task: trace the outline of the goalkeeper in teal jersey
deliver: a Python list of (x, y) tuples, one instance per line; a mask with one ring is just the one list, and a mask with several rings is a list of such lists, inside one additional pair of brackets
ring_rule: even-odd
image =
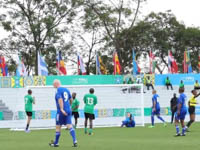
[(27, 118), (27, 123), (26, 127), (25, 132), (29, 132), (29, 127), (32, 117), (32, 110), (33, 112), (32, 108), (32, 104), (35, 104), (35, 99), (36, 98), (32, 97), (32, 90), (28, 90), (28, 94), (24, 97), (25, 105), (25, 111), (27, 115), (28, 119)]
[(87, 126), (88, 118), (90, 123), (89, 135), (92, 135), (93, 121), (95, 118), (94, 111), (94, 107), (97, 103), (97, 98), (94, 94), (94, 90), (92, 87), (89, 91), (89, 92), (90, 93), (85, 95), (83, 100), (84, 100), (85, 105), (84, 109), (85, 119), (85, 134), (87, 134)]

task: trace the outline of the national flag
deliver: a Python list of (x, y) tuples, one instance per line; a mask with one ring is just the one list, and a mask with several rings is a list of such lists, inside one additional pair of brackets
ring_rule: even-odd
[(38, 51), (38, 75), (41, 76), (48, 76), (48, 72), (47, 65), (43, 57), (41, 56), (40, 55)]
[(98, 53), (96, 56), (96, 74), (102, 75), (101, 74), (100, 65)]
[(168, 51), (168, 73), (173, 73), (171, 74), (176, 73), (178, 72), (178, 67), (176, 62), (173, 56), (172, 57), (172, 52), (170, 51)]
[(86, 75), (87, 74), (86, 71), (82, 57), (81, 58), (79, 54), (77, 54), (78, 60), (77, 58), (78, 62), (77, 61), (78, 65), (78, 75)]
[(7, 76), (8, 74), (8, 70), (5, 60), (4, 56), (0, 55), (0, 76)]
[(97, 54), (96, 57), (96, 65), (97, 69), (96, 67), (97, 71), (97, 74), (107, 74), (107, 70), (100, 56)]
[(117, 53), (118, 52), (114, 52), (113, 58), (114, 66), (114, 75), (122, 73), (121, 72), (121, 67)]
[(65, 64), (63, 59), (62, 58), (61, 52), (60, 50), (57, 54), (56, 65), (57, 71), (58, 69), (58, 74), (61, 75), (67, 75), (67, 72)]
[(188, 52), (184, 51), (184, 55), (183, 68), (183, 72), (186, 73), (188, 72), (188, 67), (187, 62), (186, 58), (187, 60), (187, 53)]
[(22, 60), (21, 56), (18, 56), (17, 63), (17, 65), (16, 76), (20, 77), (18, 76), (27, 76), (27, 74), (26, 67), (25, 67), (23, 59)]
[(198, 67), (200, 73), (200, 54), (199, 52), (198, 61)]
[(184, 56), (183, 69), (184, 73), (192, 73), (192, 68), (190, 59), (190, 55), (189, 51), (184, 51)]
[(133, 48), (132, 52), (133, 58), (133, 74), (135, 75), (140, 73), (140, 69), (136, 60), (136, 58), (135, 53)]
[(149, 55), (150, 65), (150, 74), (156, 73), (155, 72), (156, 62), (155, 61), (155, 57), (151, 50), (150, 51)]

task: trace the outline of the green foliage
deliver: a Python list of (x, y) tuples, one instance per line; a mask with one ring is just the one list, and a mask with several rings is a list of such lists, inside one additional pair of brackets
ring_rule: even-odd
[[(122, 65), (122, 73), (124, 73), (126, 66), (129, 65), (129, 61), (126, 60), (129, 59), (127, 54), (122, 47), (124, 46), (124, 37), (120, 36), (123, 29), (132, 29), (136, 21), (136, 19), (138, 15), (140, 6), (144, 0), (132, 0), (128, 1), (120, 0), (112, 1), (103, 2), (105, 1), (96, 0), (92, 1), (86, 0), (85, 3), (85, 15), (84, 17), (85, 21), (83, 24), (85, 29), (89, 30), (95, 27), (99, 27), (104, 36), (103, 39), (106, 43), (104, 47), (104, 51), (102, 51), (103, 54), (105, 50), (109, 55), (110, 59), (112, 59), (112, 55), (114, 51), (117, 51), (121, 65)], [(108, 63), (112, 66), (112, 61), (110, 61), (106, 63)]]
[[(1, 41), (1, 46), (4, 52), (7, 52), (8, 55), (12, 50), (12, 54), (21, 53), (25, 60), (25, 64), (29, 72), (34, 69), (37, 75), (37, 52), (41, 53), (48, 59), (52, 59), (55, 57), (56, 49), (63, 49), (65, 52), (69, 49), (64, 49), (65, 45), (68, 45), (67, 42), (63, 42), (67, 32), (64, 30), (72, 21), (76, 14), (76, 8), (78, 8), (81, 1), (67, 0), (30, 0), (26, 1), (16, 0), (9, 0), (5, 1), (1, 1), (0, 7), (6, 11), (0, 15), (0, 22), (4, 29), (10, 32), (9, 37)], [(49, 72), (55, 75), (55, 63), (49, 60)], [(54, 47), (54, 51), (48, 50)]]
[[(186, 27), (183, 23), (179, 22), (171, 11), (156, 13), (152, 12), (142, 20), (137, 20), (141, 6), (145, 0), (111, 0), (107, 1), (97, 0), (37, 0), (30, 0), (26, 1), (16, 0), (5, 0), (0, 2), (0, 8), (4, 10), (0, 15), (0, 25), (11, 34), (7, 38), (0, 41), (0, 47), (7, 56), (15, 54), (21, 54), (24, 58), (28, 72), (35, 72), (37, 75), (37, 52), (39, 52), (44, 56), (47, 63), (50, 74), (56, 74), (55, 65), (56, 50), (61, 50), (65, 60), (69, 60), (75, 64), (77, 51), (87, 60), (86, 65), (87, 73), (95, 73), (95, 53), (100, 52), (107, 67), (110, 73), (113, 73), (112, 55), (114, 51), (117, 51), (122, 68), (122, 74), (130, 71), (132, 67), (132, 50), (134, 47), (136, 54), (136, 58), (143, 56), (147, 57), (150, 49), (153, 51), (158, 61), (157, 66), (158, 71), (162, 73), (164, 69), (168, 64), (167, 60), (168, 50), (176, 49), (173, 54), (179, 65), (179, 70), (182, 70), (183, 53), (187, 48), (191, 53), (191, 57), (193, 70), (197, 71), (198, 54), (200, 50), (200, 29), (193, 27)], [(159, 66), (164, 66), (163, 68)]]
[[(186, 49), (189, 49), (191, 52), (192, 62), (193, 69), (197, 71), (197, 59), (199, 48), (199, 42), (198, 42), (200, 34), (200, 30), (197, 28), (188, 28), (183, 24), (179, 22), (176, 18), (171, 12), (172, 11), (168, 11), (164, 13), (155, 13), (153, 12), (146, 16), (144, 20), (139, 21), (133, 28), (129, 29), (125, 29), (121, 32), (120, 37), (125, 39), (125, 44), (120, 48), (124, 49), (124, 52), (130, 53), (130, 49), (134, 48), (138, 57), (146, 53), (148, 55), (149, 51), (152, 50), (157, 58), (158, 57), (161, 61), (157, 66), (158, 70), (162, 74), (163, 69), (159, 67), (164, 63), (167, 68), (168, 64), (166, 57), (168, 56), (168, 51), (174, 49), (173, 54), (179, 65), (179, 70), (182, 70), (183, 54)], [(125, 59), (130, 62), (128, 64), (132, 64), (132, 59)]]

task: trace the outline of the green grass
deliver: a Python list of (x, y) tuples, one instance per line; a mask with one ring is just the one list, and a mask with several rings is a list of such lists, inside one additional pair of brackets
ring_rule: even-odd
[(146, 126), (147, 127), (125, 128), (98, 128), (94, 129), (94, 135), (90, 136), (84, 134), (84, 129), (78, 129), (76, 130), (78, 142), (78, 148), (72, 148), (72, 141), (71, 137), (67, 131), (63, 129), (61, 135), (59, 148), (52, 148), (48, 146), (50, 140), (54, 139), (55, 130), (35, 130), (28, 134), (23, 132), (15, 131), (10, 131), (7, 129), (0, 129), (0, 144), (1, 150), (50, 150), (54, 149), (59, 150), (72, 150), (76, 149), (83, 150), (179, 150), (196, 150), (200, 149), (200, 123), (196, 123), (192, 125), (189, 133), (184, 137), (174, 137), (175, 133), (175, 129), (174, 125), (168, 124), (168, 126), (164, 127), (160, 124), (156, 124), (155, 128), (150, 129)]

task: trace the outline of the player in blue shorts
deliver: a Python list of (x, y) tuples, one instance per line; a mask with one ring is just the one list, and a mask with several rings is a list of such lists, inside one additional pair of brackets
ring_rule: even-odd
[(61, 127), (62, 125), (66, 125), (66, 126), (69, 130), (71, 137), (72, 135), (73, 142), (73, 146), (76, 147), (77, 147), (77, 143), (75, 131), (72, 125), (71, 116), (72, 114), (70, 106), (70, 101), (72, 97), (71, 96), (70, 91), (66, 88), (61, 87), (60, 88), (61, 84), (59, 80), (54, 80), (53, 86), (57, 89), (57, 91), (55, 97), (57, 110), (56, 119), (56, 129), (55, 140), (48, 144), (52, 147), (57, 147), (60, 145), (58, 144), (61, 132)]
[[(180, 95), (178, 99), (177, 108), (177, 110), (175, 114), (175, 121), (176, 131), (176, 135), (174, 136), (181, 136), (179, 135), (185, 136), (186, 128), (184, 124), (184, 120), (187, 112), (185, 101), (186, 103), (186, 98), (187, 98), (185, 94), (184, 93), (184, 87), (180, 88), (179, 87), (179, 91)], [(179, 127), (179, 119), (182, 127), (182, 134), (180, 134)]]
[(121, 127), (125, 126), (128, 127), (135, 127), (135, 125), (134, 116), (129, 112), (127, 112), (126, 119), (122, 121), (122, 123)]
[(152, 125), (148, 127), (150, 128), (154, 128), (155, 127), (154, 124), (154, 116), (156, 115), (158, 119), (160, 119), (164, 124), (165, 127), (166, 125), (166, 124), (164, 120), (160, 115), (160, 105), (158, 101), (158, 99), (159, 95), (157, 94), (156, 90), (153, 90), (152, 93), (153, 94), (152, 101), (152, 108), (151, 121)]

